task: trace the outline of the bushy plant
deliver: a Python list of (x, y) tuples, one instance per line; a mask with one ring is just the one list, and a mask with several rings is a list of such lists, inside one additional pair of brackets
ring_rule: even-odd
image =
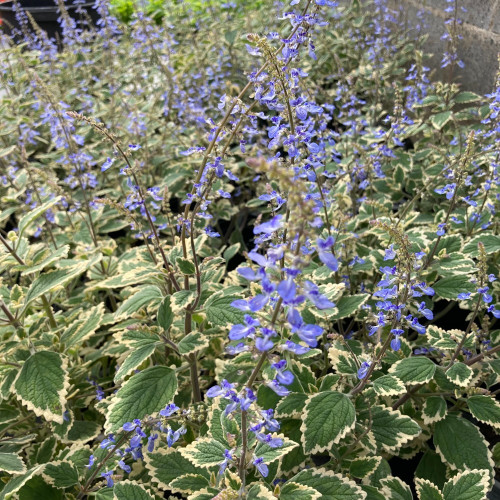
[[(61, 8), (62, 50), (17, 5), (22, 45), (4, 36), (2, 58), (0, 217), (0, 498), (191, 499), (408, 499), (481, 500), (492, 487), (498, 463), (500, 341), (497, 273), (499, 255), (499, 132), (500, 78), (494, 91), (485, 97), (461, 89), (455, 81), (431, 83), (419, 34), (402, 30), (396, 14), (381, 0), (370, 3), (301, 0), (259, 4), (245, 17), (242, 4), (221, 3), (196, 17), (175, 14), (176, 2), (167, 3), (163, 24), (136, 10), (127, 26), (118, 22), (104, 0), (95, 1), (101, 19), (95, 28), (84, 29)], [(414, 465), (408, 475), (398, 469), (398, 459)]]

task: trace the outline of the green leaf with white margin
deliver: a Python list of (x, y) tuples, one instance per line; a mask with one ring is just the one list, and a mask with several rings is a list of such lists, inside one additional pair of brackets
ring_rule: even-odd
[(69, 384), (66, 359), (62, 357), (59, 353), (46, 351), (38, 351), (28, 358), (23, 365), (14, 383), (14, 388), (18, 399), (38, 416), (42, 416), (47, 420), (62, 424), (64, 410)]
[(55, 205), (61, 200), (61, 196), (57, 196), (41, 205), (30, 212), (21, 218), (18, 225), (18, 231), (19, 241), (24, 232), (33, 221), (37, 218), (41, 216), (49, 209)]
[(173, 322), (174, 316), (171, 305), (171, 296), (169, 295), (162, 301), (158, 310), (157, 317), (158, 324), (167, 332), (171, 326)]
[(148, 492), (144, 487), (144, 486), (136, 482), (128, 480), (121, 480), (114, 485), (113, 492), (113, 500), (154, 500), (155, 497)]
[(355, 482), (343, 476), (332, 471), (320, 467), (315, 469), (305, 469), (294, 476), (288, 481), (311, 487), (320, 493), (319, 500), (365, 500), (367, 495)]
[(317, 453), (331, 448), (333, 444), (337, 443), (354, 427), (356, 419), (356, 412), (353, 404), (347, 395), (338, 392), (326, 391), (314, 395), (309, 398), (306, 404), (301, 428), (302, 436), (302, 442), (305, 453)]
[(0, 452), (0, 471), (10, 474), (20, 474), (28, 472), (22, 459), (15, 453), (8, 453)]
[(422, 418), (425, 424), (429, 425), (445, 418), (447, 411), (447, 404), (445, 400), (442, 396), (431, 396), (426, 398), (422, 410)]
[(419, 500), (444, 500), (443, 494), (439, 488), (434, 484), (431, 481), (417, 477), (415, 480), (416, 489)]
[(39, 252), (34, 256), (31, 263), (27, 265), (14, 265), (11, 269), (16, 272), (20, 272), (24, 275), (28, 275), (40, 271), (51, 264), (67, 257), (70, 249), (69, 245), (64, 245), (55, 250), (52, 251), (46, 247), (41, 253)]
[(355, 361), (353, 356), (346, 346), (339, 342), (332, 342), (332, 346), (328, 349), (328, 356), (333, 368), (338, 374), (345, 375), (356, 375), (358, 368)]
[(252, 485), (249, 490), (246, 497), (247, 500), (275, 500), (275, 497), (269, 489), (264, 485), (260, 483)]
[(10, 500), (14, 494), (15, 494), (33, 477), (44, 467), (44, 464), (33, 467), (21, 476), (15, 476), (8, 482), (0, 493), (0, 500)]
[(482, 97), (472, 92), (468, 91), (464, 91), (459, 93), (454, 97), (451, 99), (456, 103), (464, 104), (467, 103), (474, 102), (480, 100), (482, 100)]
[(209, 438), (203, 438), (195, 441), (186, 447), (179, 450), (182, 456), (190, 461), (194, 466), (199, 467), (209, 468), (220, 464), (224, 459), (225, 446), (217, 440)]
[(120, 366), (114, 378), (114, 382), (116, 383), (123, 379), (131, 373), (147, 359), (152, 355), (155, 350), (157, 346), (161, 345), (161, 342), (154, 338), (153, 337), (151, 343), (137, 348), (133, 350)]
[(382, 479), (381, 478), (382, 492), (387, 500), (413, 500), (413, 496), (410, 487), (399, 478), (393, 476), (389, 476)]
[(279, 497), (280, 500), (318, 500), (322, 495), (316, 490), (310, 487), (296, 483), (291, 482), (287, 481), (280, 490)]
[(182, 355), (186, 355), (195, 353), (205, 348), (209, 345), (209, 340), (207, 336), (200, 332), (196, 331), (191, 333), (183, 338), (178, 344), (179, 353)]
[(208, 487), (209, 485), (209, 480), (204, 476), (200, 474), (185, 474), (169, 482), (169, 489), (175, 492), (184, 493), (193, 493)]
[(336, 320), (341, 319), (352, 315), (356, 311), (369, 299), (370, 295), (368, 294), (356, 294), (358, 295), (345, 296), (341, 297), (336, 304), (337, 312), (329, 319)]
[(473, 376), (473, 370), (468, 366), (461, 362), (455, 362), (445, 373), (448, 380), (457, 385), (461, 387), (468, 387), (469, 383)]
[(433, 287), (437, 296), (443, 298), (451, 300), (455, 300), (460, 293), (471, 293), (475, 292), (476, 287), (470, 280), (470, 276), (464, 275), (457, 275), (444, 278), (435, 283)]
[(279, 402), (276, 408), (276, 416), (281, 418), (286, 417), (299, 417), (302, 415), (304, 407), (308, 398), (308, 394), (296, 392), (293, 392), (288, 395), (282, 398)]
[(437, 366), (428, 358), (420, 356), (413, 356), (401, 360), (390, 367), (389, 372), (395, 374), (403, 383), (414, 385), (429, 382), (433, 377)]
[(299, 446), (298, 443), (286, 438), (281, 434), (279, 435), (273, 435), (273, 437), (281, 438), (283, 442), (282, 446), (274, 448), (271, 447), (267, 444), (262, 442), (257, 445), (254, 452), (255, 456), (263, 458), (264, 463), (270, 464), (279, 459), (296, 447)]
[(494, 253), (500, 250), (500, 236), (489, 233), (484, 233), (476, 236), (469, 240), (463, 249), (463, 253), (473, 257), (477, 257), (479, 255), (478, 244), (480, 241), (484, 246), (485, 252), (488, 254)]
[(163, 295), (159, 287), (154, 285), (150, 285), (141, 288), (130, 297), (123, 302), (115, 313), (115, 320), (127, 318), (141, 309), (149, 306), (154, 307), (158, 305), (163, 300)]
[(367, 493), (367, 499), (365, 500), (387, 500), (385, 497), (376, 487), (362, 484), (361, 487), (364, 492)]
[[(209, 477), (208, 472), (201, 468), (196, 467), (187, 459), (180, 454), (179, 449), (171, 448), (162, 448), (157, 452), (149, 453), (145, 454), (145, 464), (153, 483), (157, 484), (158, 488), (164, 490), (168, 490), (171, 482), (175, 479), (187, 474), (200, 474), (208, 479)], [(222, 462), (222, 456), (219, 461)]]
[(452, 118), (452, 111), (445, 111), (430, 116), (430, 121), (434, 128), (438, 129), (436, 130), (441, 130)]
[(490, 475), (493, 468), (493, 463), (490, 450), (488, 448), (488, 444), (479, 430), (475, 425), (455, 414), (448, 414), (446, 418), (436, 423), (433, 440), (436, 450), (444, 462), (448, 464), (452, 470), (473, 469), (488, 469)]
[(74, 321), (69, 326), (61, 335), (60, 342), (65, 345), (67, 349), (76, 346), (81, 346), (99, 327), (104, 316), (104, 304), (103, 303), (91, 308), (81, 315)]
[(234, 300), (234, 296), (232, 294), (228, 294), (228, 289), (234, 289), (236, 294), (241, 292), (241, 288), (237, 287), (228, 287), (227, 289), (217, 292), (210, 297), (205, 304), (206, 314), (207, 319), (213, 326), (228, 326), (234, 324), (238, 324), (243, 322), (244, 312), (231, 306), (231, 304)]
[(44, 469), (42, 475), (47, 483), (57, 488), (68, 488), (79, 483), (79, 477), (77, 469), (72, 463), (63, 461), (56, 461), (58, 462), (47, 463)]
[(467, 403), (472, 415), (478, 420), (482, 422), (490, 425), (496, 429), (500, 429), (500, 405), (499, 401), (491, 397), (483, 395), (473, 395), (468, 398)]
[(406, 392), (406, 388), (400, 379), (394, 376), (389, 375), (385, 375), (373, 381), (373, 387), (376, 393), (380, 396), (396, 396), (402, 394)]
[(465, 471), (458, 474), (448, 481), (443, 488), (443, 494), (444, 500), (484, 500), (489, 489), (489, 470), (479, 470), (475, 469)]
[(372, 427), (371, 432), (375, 440), (378, 449), (382, 449), (389, 452), (396, 451), (409, 441), (417, 437), (421, 432), (419, 425), (406, 415), (402, 415), (399, 411), (376, 405), (370, 408), (370, 413), (367, 409), (360, 414), (360, 418), (364, 419), (367, 423), (371, 420)]
[(227, 262), (233, 258), (238, 252), (240, 250), (241, 244), (242, 243), (236, 243), (226, 248), (223, 253), (223, 257), (226, 261)]
[(124, 423), (133, 421), (133, 419), (141, 419), (164, 408), (167, 404), (171, 402), (177, 391), (177, 379), (175, 370), (161, 366), (154, 366), (132, 376), (118, 391), (107, 410), (106, 421), (106, 433), (110, 433), (115, 432), (122, 427)]
[(362, 479), (370, 475), (377, 469), (380, 464), (382, 458), (373, 456), (371, 457), (363, 457), (355, 459), (351, 462), (349, 470), (350, 475), (356, 478)]
[(91, 267), (96, 264), (102, 259), (102, 255), (97, 255), (88, 260), (78, 261), (78, 264), (70, 268), (60, 269), (42, 274), (35, 279), (31, 285), (25, 298), (25, 302), (24, 306), (27, 307), (29, 303), (47, 293), (50, 291), (54, 291), (62, 289), (64, 285), (86, 271)]
[(178, 258), (176, 262), (177, 265), (180, 271), (185, 275), (194, 275), (196, 270), (194, 264), (190, 261), (186, 259), (182, 258)]

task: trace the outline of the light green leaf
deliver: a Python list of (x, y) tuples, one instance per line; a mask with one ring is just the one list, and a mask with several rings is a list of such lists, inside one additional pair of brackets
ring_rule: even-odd
[(114, 485), (113, 492), (113, 500), (154, 500), (154, 496), (149, 493), (142, 485), (133, 481), (127, 480), (121, 480)]
[(428, 480), (416, 477), (415, 481), (416, 489), (419, 500), (444, 500), (442, 493), (438, 487), (434, 484)]
[(485, 252), (488, 254), (494, 253), (500, 251), (500, 236), (490, 233), (482, 233), (470, 239), (466, 244), (463, 249), (463, 253), (473, 257), (477, 257), (479, 255), (478, 244), (480, 241), (484, 246)]
[(70, 248), (69, 245), (64, 245), (53, 251), (47, 249), (43, 251), (41, 260), (37, 259), (35, 262), (35, 257), (33, 262), (29, 264), (25, 265), (17, 265), (12, 267), (12, 270), (17, 272), (18, 271), (24, 275), (28, 275), (34, 273), (43, 269), (47, 267), (51, 264), (60, 260), (67, 257)]
[(482, 395), (473, 395), (468, 398), (467, 403), (470, 411), (475, 418), (480, 421), (490, 425), (496, 429), (500, 429), (500, 404), (498, 400), (488, 396)]
[(69, 381), (65, 361), (57, 352), (39, 351), (28, 358), (23, 365), (14, 383), (17, 398), (38, 416), (42, 416), (47, 420), (62, 424), (67, 392), (69, 387)]
[(224, 460), (225, 446), (218, 441), (208, 438), (202, 438), (195, 441), (186, 447), (179, 450), (182, 456), (190, 461), (194, 466), (207, 468), (218, 465)]
[(47, 463), (43, 471), (43, 476), (47, 483), (57, 488), (68, 488), (79, 483), (79, 477), (77, 469), (72, 463), (59, 461), (57, 462)]
[(430, 121), (434, 128), (438, 129), (436, 130), (441, 130), (452, 118), (452, 112), (450, 111), (444, 111), (431, 116)]
[(380, 480), (382, 487), (382, 492), (387, 500), (413, 500), (413, 496), (410, 487), (399, 478), (393, 476), (389, 476)]
[(337, 443), (354, 427), (356, 419), (356, 414), (354, 406), (350, 399), (346, 395), (341, 393), (328, 391), (319, 393), (310, 397), (306, 404), (303, 420), (301, 427), (302, 435), (302, 442), (305, 453), (317, 453), (321, 451), (330, 449), (332, 445)]
[(290, 482), (296, 483), (311, 487), (320, 493), (319, 500), (365, 500), (367, 495), (355, 482), (324, 468), (318, 468), (316, 469), (307, 469), (300, 472), (291, 478)]
[(186, 259), (182, 258), (178, 258), (176, 262), (179, 269), (184, 275), (194, 275), (196, 270), (195, 267), (194, 263)]
[(15, 453), (8, 453), (0, 452), (0, 471), (10, 474), (18, 474), (27, 472), (26, 466), (20, 457)]
[(445, 399), (441, 396), (431, 396), (427, 398), (426, 397), (424, 405), (422, 409), (422, 418), (425, 424), (429, 425), (444, 418), (447, 412), (447, 405)]
[(198, 332), (193, 332), (186, 336), (178, 343), (179, 353), (183, 355), (191, 354), (201, 350), (209, 345), (209, 340), (207, 336), (202, 333)]
[(154, 366), (132, 376), (118, 391), (107, 411), (106, 429), (106, 433), (110, 433), (115, 432), (122, 427), (124, 423), (130, 422), (134, 419), (141, 419), (164, 408), (168, 403), (172, 402), (173, 398), (177, 391), (177, 379), (175, 371), (169, 368), (161, 366)]
[(114, 378), (114, 382), (116, 383), (123, 379), (131, 373), (147, 359), (152, 355), (158, 345), (161, 345), (161, 342), (159, 342), (154, 338), (152, 338), (152, 342), (147, 345), (142, 346), (135, 349), (130, 354), (120, 366)]
[(174, 492), (187, 493), (193, 493), (197, 491), (201, 490), (209, 486), (209, 482), (207, 478), (200, 474), (185, 474), (177, 478), (172, 481), (169, 486)]
[(310, 487), (296, 483), (291, 482), (287, 481), (280, 490), (279, 499), (282, 500), (316, 500), (320, 498), (321, 494), (316, 490)]
[(385, 375), (373, 381), (373, 387), (376, 393), (381, 396), (394, 396), (402, 394), (406, 392), (406, 388), (400, 379), (394, 376), (389, 375)]
[(57, 204), (61, 199), (61, 195), (48, 201), (31, 211), (20, 219), (18, 226), (18, 236), (22, 237), (24, 232), (30, 224), (32, 222), (36, 219), (41, 216), (49, 209)]
[(395, 374), (404, 384), (417, 384), (429, 382), (433, 377), (437, 366), (428, 358), (420, 356), (413, 356), (401, 360), (390, 367), (389, 372)]
[(362, 457), (353, 460), (350, 465), (349, 472), (353, 477), (361, 479), (366, 477), (373, 473), (378, 467), (381, 461), (381, 457)]
[(485, 440), (477, 427), (470, 422), (454, 414), (448, 414), (446, 418), (436, 423), (433, 441), (436, 449), (443, 461), (449, 465), (453, 470), (472, 469), (488, 469), (491, 474), (492, 464), (491, 453)]
[(150, 285), (141, 288), (133, 295), (122, 302), (115, 314), (115, 321), (123, 318), (127, 318), (141, 309), (147, 307), (154, 307), (162, 301), (163, 297), (160, 288), (154, 285)]
[(159, 325), (167, 332), (171, 326), (173, 322), (174, 316), (171, 306), (171, 297), (167, 296), (162, 302), (158, 310), (157, 320)]
[(455, 362), (445, 373), (446, 377), (452, 382), (457, 385), (463, 387), (468, 387), (469, 383), (473, 376), (473, 370), (468, 366), (461, 362)]
[(482, 99), (482, 97), (473, 92), (469, 91), (463, 91), (459, 93), (453, 98), (453, 102), (463, 104), (477, 101)]
[(470, 470), (459, 473), (446, 483), (443, 488), (443, 494), (444, 500), (484, 500), (489, 489), (489, 470), (479, 470)]
[(444, 299), (455, 300), (460, 293), (475, 292), (475, 285), (470, 281), (470, 277), (468, 276), (457, 275), (444, 278), (433, 285), (436, 295)]
[(336, 304), (337, 312), (329, 319), (336, 320), (351, 316), (355, 311), (356, 311), (369, 299), (370, 295), (368, 294), (357, 294), (359, 295), (344, 296), (340, 298)]
[(98, 329), (104, 316), (104, 304), (101, 303), (97, 306), (91, 308), (80, 316), (65, 330), (61, 336), (60, 342), (65, 345), (67, 349), (77, 345), (80, 346)]

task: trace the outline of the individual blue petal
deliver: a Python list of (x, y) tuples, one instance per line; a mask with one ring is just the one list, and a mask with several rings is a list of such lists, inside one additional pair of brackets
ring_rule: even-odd
[(295, 298), (296, 290), (296, 286), (294, 282), (290, 277), (288, 279), (281, 281), (277, 288), (278, 293), (283, 300), (285, 304), (291, 301)]

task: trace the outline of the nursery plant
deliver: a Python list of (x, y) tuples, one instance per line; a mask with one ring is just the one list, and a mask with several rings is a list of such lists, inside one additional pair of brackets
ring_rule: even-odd
[(425, 29), (409, 31), (384, 1), (288, 0), (284, 2), (213, 2), (179, 10), (179, 2), (163, 1), (162, 14), (137, 7), (118, 21), (120, 2), (96, 1), (97, 24), (69, 16), (63, 0), (58, 0), (62, 36), (52, 40), (15, 1), (18, 32), (2, 36), (0, 118), (0, 499), (129, 499), (436, 500), (482, 500), (493, 487), (500, 462), (500, 379), (499, 230), (500, 78), (486, 97), (462, 88), (455, 75), (460, 12), (455, 1), (449, 2), (450, 21), (445, 24), (447, 81), (432, 81), (423, 45)]

